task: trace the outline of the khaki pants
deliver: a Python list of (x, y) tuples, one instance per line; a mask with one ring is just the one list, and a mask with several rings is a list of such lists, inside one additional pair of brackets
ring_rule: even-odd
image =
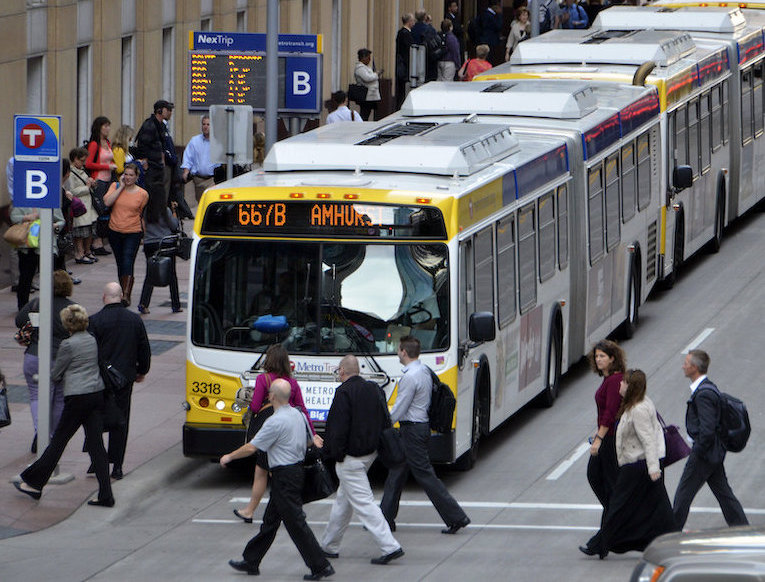
[(192, 175), (192, 180), (194, 185), (195, 197), (198, 203), (202, 195), (206, 189), (211, 187), (215, 184), (212, 176), (205, 178), (199, 177), (201, 176)]

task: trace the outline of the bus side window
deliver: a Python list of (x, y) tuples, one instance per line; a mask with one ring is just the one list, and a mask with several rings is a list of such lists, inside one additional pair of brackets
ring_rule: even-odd
[(742, 135), (742, 144), (745, 145), (751, 141), (753, 136), (752, 109), (752, 69), (751, 67), (741, 72), (741, 113)]
[(590, 263), (593, 264), (604, 254), (604, 239), (603, 199), (602, 172), (601, 164), (589, 169), (588, 176), (588, 214)]
[(675, 115), (675, 153), (676, 157), (674, 165), (682, 165), (689, 164), (687, 146), (687, 114), (686, 107), (683, 105), (676, 110)]
[(753, 87), (753, 97), (754, 108), (753, 110), (755, 139), (761, 136), (763, 132), (763, 69), (764, 63), (761, 61), (754, 66)]
[(568, 208), (567, 185), (562, 185), (558, 187), (557, 194), (558, 224), (558, 259), (559, 269), (564, 270), (568, 264), (568, 243), (569, 239), (568, 226)]
[(708, 92), (700, 97), (700, 141), (701, 163), (701, 172), (705, 174), (711, 167), (711, 153), (712, 149), (711, 144), (711, 94)]
[(510, 215), (498, 221), (496, 227), (497, 252), (498, 316), (500, 329), (504, 327), (515, 319), (517, 310), (516, 295), (516, 264), (515, 223), (514, 216)]
[(474, 312), (473, 295), (473, 276), (474, 272), (473, 267), (473, 263), (472, 238), (460, 243), (459, 262), (459, 306), (458, 335), (461, 342), (468, 339), (468, 317)]
[(730, 138), (730, 124), (728, 120), (729, 112), (729, 80), (724, 80), (722, 88), (722, 107), (723, 115), (722, 113), (723, 143), (727, 143)]
[(712, 109), (712, 146), (714, 152), (721, 147), (723, 142), (723, 138), (722, 101), (721, 97), (722, 93), (722, 85), (720, 84), (713, 88), (711, 92), (711, 97), (712, 101), (711, 105)]
[(520, 210), (518, 219), (519, 239), (519, 273), (520, 313), (527, 313), (536, 303), (537, 296), (536, 279), (536, 243), (535, 220), (535, 205), (531, 204)]
[(620, 241), (619, 178), (619, 154), (617, 153), (608, 157), (605, 161), (605, 194), (606, 216), (606, 233), (607, 247), (610, 252)]
[(650, 204), (651, 198), (651, 162), (649, 133), (647, 132), (638, 137), (637, 142), (637, 180), (638, 206), (639, 210), (643, 210)]
[(698, 117), (698, 99), (694, 99), (687, 104), (688, 131), (687, 135), (688, 147), (688, 164), (692, 167), (694, 177), (698, 177), (700, 173), (699, 156), (699, 140)]
[(623, 147), (621, 151), (621, 158), (622, 170), (621, 174), (622, 184), (622, 220), (626, 223), (634, 217), (636, 212), (636, 190), (637, 172), (635, 167), (634, 150), (634, 142), (630, 142)]
[(552, 191), (542, 196), (538, 199), (539, 241), (539, 274), (540, 282), (544, 282), (555, 274), (555, 229), (554, 196), (555, 192)]
[(493, 279), (494, 267), (493, 232), (493, 228), (490, 226), (476, 234), (474, 242), (474, 249), (475, 257), (474, 261), (475, 269), (474, 282), (475, 280), (475, 303), (476, 311), (494, 313), (494, 283)]

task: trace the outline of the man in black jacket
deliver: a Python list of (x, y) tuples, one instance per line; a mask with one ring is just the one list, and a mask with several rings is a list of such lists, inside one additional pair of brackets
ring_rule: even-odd
[(105, 286), (103, 296), (104, 309), (90, 317), (89, 331), (96, 338), (99, 354), (99, 361), (102, 366), (111, 365), (123, 376), (125, 381), (122, 386), (116, 386), (108, 377), (104, 379), (115, 394), (117, 407), (124, 413), (125, 424), (109, 431), (109, 444), (108, 451), (109, 461), (114, 464), (111, 476), (116, 479), (121, 479), (123, 475), (122, 467), (126, 449), (133, 382), (142, 382), (150, 367), (151, 354), (148, 338), (143, 322), (138, 314), (130, 311), (122, 305), (122, 289), (118, 283), (110, 282)]
[(411, 30), (415, 21), (412, 13), (406, 13), (402, 15), (402, 28), (397, 32), (396, 40), (396, 109), (399, 110), (403, 103), (407, 92), (407, 84), (409, 80), (410, 52), (410, 48), (413, 43)]
[(721, 410), (720, 396), (717, 388), (706, 376), (710, 360), (709, 355), (701, 350), (690, 350), (682, 366), (684, 374), (691, 382), (691, 397), (688, 402), (686, 416), (686, 430), (694, 442), (676, 491), (673, 508), (676, 524), (679, 529), (684, 527), (693, 499), (706, 481), (721, 507), (725, 520), (729, 526), (744, 525), (748, 524), (743, 508), (731, 489), (724, 468), (725, 450), (717, 431), (720, 422)]
[(172, 144), (165, 122), (171, 118), (174, 104), (164, 100), (159, 100), (154, 103), (154, 113), (145, 120), (141, 126), (136, 137), (136, 144), (131, 151), (135, 158), (141, 161), (145, 170), (145, 180), (146, 188), (150, 197), (160, 196), (167, 203), (172, 176), (174, 151), (170, 152), (168, 148), (168, 143)]
[(375, 504), (367, 473), (376, 456), (382, 430), (389, 420), (384, 409), (387, 405), (381, 388), (374, 383), (361, 378), (357, 357), (347, 354), (338, 365), (338, 375), (342, 383), (337, 389), (328, 415), (324, 440), (324, 453), (327, 458), (336, 461), (336, 470), (339, 480), (337, 494), (321, 544), (328, 557), (337, 558), (341, 541), (354, 509), (367, 530), (372, 534), (382, 553), (381, 557), (372, 559), (372, 564), (385, 564), (404, 555), (402, 548), (393, 536), (379, 506)]

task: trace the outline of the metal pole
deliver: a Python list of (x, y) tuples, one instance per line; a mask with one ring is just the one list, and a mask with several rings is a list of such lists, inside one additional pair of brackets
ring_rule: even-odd
[(52, 284), (53, 262), (53, 210), (49, 208), (44, 208), (39, 210), (40, 218), (39, 253), (40, 257), (39, 297), (39, 301), (38, 382), (38, 458), (42, 455), (49, 443), (50, 428), (50, 414), (51, 410), (50, 401), (51, 387), (50, 383), (52, 348), (52, 299), (53, 291)]
[(233, 162), (235, 154), (234, 147), (234, 120), (235, 110), (231, 107), (226, 107), (227, 127), (227, 147), (226, 151), (227, 165), (227, 180), (233, 179)]
[(267, 39), (266, 70), (267, 74), (266, 93), (265, 128), (266, 150), (267, 155), (277, 138), (278, 108), (278, 90), (279, 86), (278, 63), (279, 4), (278, 0), (268, 0), (267, 9)]
[(541, 0), (528, 0), (528, 9), (531, 16), (531, 27), (532, 29), (531, 36), (534, 37), (538, 36), (540, 33), (540, 20), (539, 22), (541, 4)]

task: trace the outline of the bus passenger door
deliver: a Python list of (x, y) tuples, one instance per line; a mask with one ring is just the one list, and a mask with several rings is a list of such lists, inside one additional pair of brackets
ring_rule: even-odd
[(468, 324), (470, 315), (475, 311), (475, 279), (473, 238), (460, 242), (459, 249), (459, 264), (458, 323), (459, 361), (455, 440), (457, 457), (470, 448), (472, 425), (472, 396), (475, 380), (475, 371), (471, 363), (471, 354), (466, 350), (470, 342), (468, 332)]

